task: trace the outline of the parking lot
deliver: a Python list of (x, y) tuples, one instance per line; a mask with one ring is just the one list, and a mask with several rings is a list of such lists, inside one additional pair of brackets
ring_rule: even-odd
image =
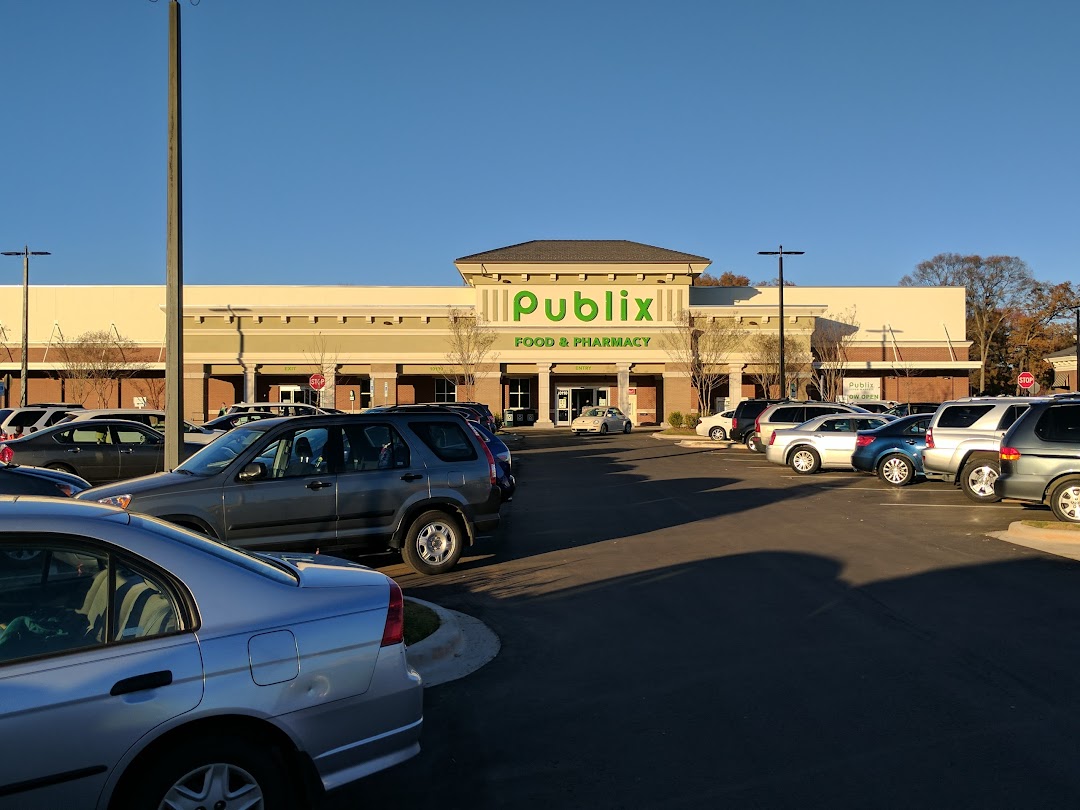
[(493, 662), (466, 678), (427, 690), (422, 754), (331, 797), (330, 808), (377, 802), (406, 807), (988, 807), (1063, 806), (1080, 793), (1075, 747), (1080, 725), (1074, 698), (1080, 678), (1080, 657), (1073, 642), (1080, 619), (1080, 570), (1075, 563), (994, 538), (1014, 520), (1051, 515), (1014, 504), (975, 505), (950, 485), (924, 482), (897, 490), (872, 477), (839, 471), (801, 477), (740, 447), (686, 447), (642, 433), (591, 438), (539, 431), (528, 434), (514, 461), (521, 464), (518, 491), (497, 534), (484, 540), (449, 575), (426, 579), (397, 564), (381, 566), (411, 595), (478, 617), (500, 636), (503, 650)]

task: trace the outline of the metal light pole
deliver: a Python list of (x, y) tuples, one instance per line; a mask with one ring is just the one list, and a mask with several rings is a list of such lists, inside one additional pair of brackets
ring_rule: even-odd
[(780, 322), (779, 333), (779, 395), (781, 399), (786, 398), (785, 376), (784, 292), (783, 263), (783, 255), (803, 255), (805, 251), (785, 251), (781, 244), (778, 251), (759, 251), (757, 255), (777, 255), (779, 263), (779, 318)]
[(26, 245), (23, 251), (16, 251), (2, 252), (2, 255), (13, 256), (23, 256), (23, 286), (22, 329), (20, 386), (20, 407), (27, 407), (28, 362), (28, 296), (29, 256), (52, 255), (46, 251), (30, 251)]
[(169, 46), (167, 144), (166, 305), (166, 373), (165, 468), (170, 471), (179, 465), (183, 434), (183, 289), (181, 139), (181, 116), (180, 3), (176, 0), (169, 0)]

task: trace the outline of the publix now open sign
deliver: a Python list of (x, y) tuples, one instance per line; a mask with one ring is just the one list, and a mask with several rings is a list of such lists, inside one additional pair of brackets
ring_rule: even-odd
[(881, 399), (881, 378), (844, 378), (844, 394), (846, 402), (857, 402), (861, 400), (876, 400)]

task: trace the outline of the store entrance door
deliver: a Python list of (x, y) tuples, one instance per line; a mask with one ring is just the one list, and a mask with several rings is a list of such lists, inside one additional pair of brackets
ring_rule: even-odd
[(608, 405), (608, 389), (591, 387), (558, 387), (557, 391), (556, 426), (567, 426), (587, 407)]

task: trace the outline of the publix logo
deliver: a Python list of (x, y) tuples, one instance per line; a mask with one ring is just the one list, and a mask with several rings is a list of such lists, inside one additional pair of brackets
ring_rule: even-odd
[[(619, 290), (617, 300), (613, 291), (605, 291), (601, 302), (582, 295), (581, 291), (574, 290), (572, 300), (572, 306), (568, 307), (571, 302), (564, 298), (543, 298), (542, 313), (548, 321), (557, 322), (563, 321), (567, 316), (568, 308), (572, 310), (574, 319), (584, 322), (594, 321), (603, 312), (603, 321), (654, 321), (651, 311), (654, 298), (633, 298), (635, 310), (632, 319), (629, 294), (627, 290)], [(540, 308), (540, 300), (534, 292), (522, 291), (515, 295), (513, 303), (513, 321), (520, 321), (522, 315), (530, 315)]]

